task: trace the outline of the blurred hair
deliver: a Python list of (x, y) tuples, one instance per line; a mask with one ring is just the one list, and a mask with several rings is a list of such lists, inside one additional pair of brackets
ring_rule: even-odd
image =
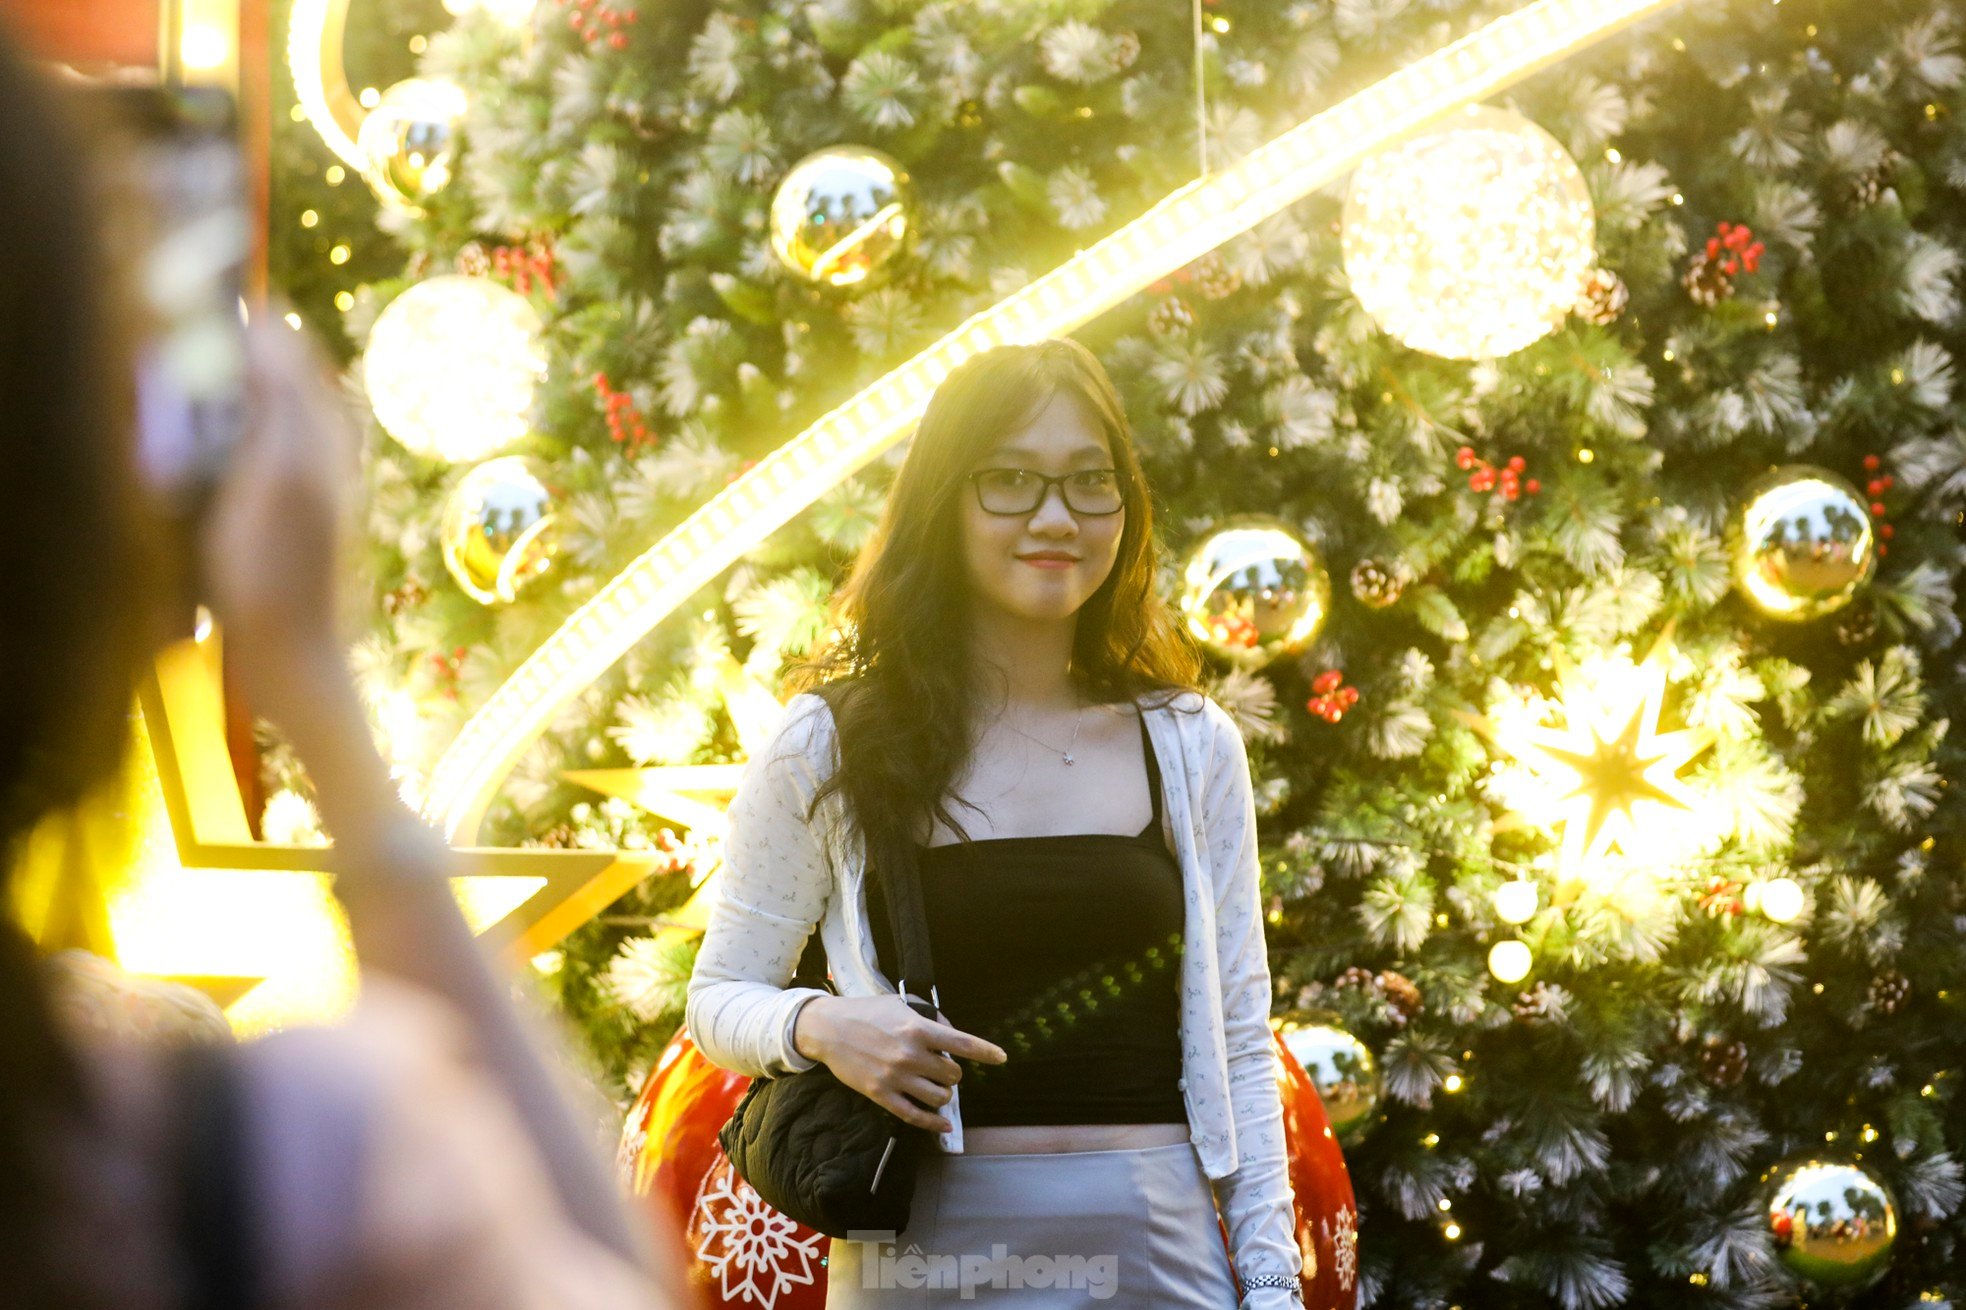
[(971, 839), (943, 801), (970, 750), (975, 709), (963, 521), (968, 472), (1004, 438), (1029, 424), (1061, 389), (1078, 397), (1108, 440), (1124, 498), (1125, 519), (1110, 575), (1078, 611), (1069, 675), (1082, 694), (1095, 703), (1110, 703), (1195, 687), (1200, 657), (1160, 593), (1150, 496), (1119, 397), (1097, 356), (1076, 341), (1057, 339), (990, 349), (957, 366), (935, 390), (889, 493), (881, 520), (833, 601), (834, 636), (788, 674), (786, 686), (793, 693), (844, 677), (853, 679), (840, 715), (841, 764), (812, 800), (843, 789), (873, 857), (891, 860), (914, 840), (921, 818), (933, 814), (965, 841)]
[[(73, 804), (114, 772), (130, 731), (129, 712), (149, 624), (142, 593), (143, 527), (131, 448), (132, 379), (116, 288), (100, 236), (100, 200), (83, 135), (43, 74), (31, 68), (0, 29), (0, 482), (7, 500), (0, 527), (0, 740), (0, 887), (25, 835), (49, 812)], [(0, 1301), (25, 1306), (68, 1304), (77, 1296), (46, 1268), (56, 1184), (42, 1151), (53, 1123), (83, 1110), (80, 1081), (50, 1017), (27, 941), (9, 916), (0, 916), (0, 1290)]]

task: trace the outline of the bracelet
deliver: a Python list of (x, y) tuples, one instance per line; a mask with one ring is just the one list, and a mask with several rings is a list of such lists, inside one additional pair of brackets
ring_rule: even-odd
[(1302, 1298), (1302, 1284), (1299, 1276), (1278, 1274), (1255, 1274), (1242, 1277), (1242, 1281), (1246, 1291), (1259, 1287), (1269, 1287), (1280, 1288), (1288, 1291), (1301, 1302)]

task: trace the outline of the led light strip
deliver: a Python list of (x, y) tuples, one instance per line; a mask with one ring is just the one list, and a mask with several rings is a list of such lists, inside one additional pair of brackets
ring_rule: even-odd
[(431, 774), (424, 813), (441, 821), (453, 841), (471, 839), (501, 780), (554, 715), (687, 598), (823, 494), (908, 434), (936, 386), (959, 363), (998, 344), (1031, 342), (1068, 332), (1349, 170), (1361, 159), (1459, 106), (1485, 98), (1651, 14), (1671, 7), (1678, 0), (1540, 0), (1455, 42), (1294, 127), (1233, 165), (1175, 191), (1134, 221), (962, 325), (834, 410), (753, 467), (629, 565), (564, 622), (463, 727)]
[(349, 0), (294, 0), (289, 16), (287, 63), (300, 108), (332, 152), (354, 171), (367, 171), (356, 140), (365, 113), (348, 86), (343, 57), (343, 37)]

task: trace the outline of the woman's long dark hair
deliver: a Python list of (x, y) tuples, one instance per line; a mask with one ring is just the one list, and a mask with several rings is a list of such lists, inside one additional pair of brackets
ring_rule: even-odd
[[(114, 772), (130, 730), (128, 717), (149, 623), (140, 601), (144, 550), (131, 447), (131, 391), (113, 277), (104, 263), (100, 200), (81, 135), (57, 107), (55, 93), (0, 33), (0, 482), (8, 497), (0, 527), (0, 866), (0, 907), (7, 903), (6, 875), (25, 835), (49, 812), (75, 803)], [(83, 1113), (82, 1082), (54, 1026), (29, 944), (8, 913), (0, 913), (0, 1302), (24, 1306), (67, 1305), (77, 1295), (49, 1268), (57, 1184), (44, 1153), (52, 1128)]]
[(1029, 424), (1061, 388), (1080, 398), (1106, 435), (1124, 495), (1125, 519), (1115, 562), (1107, 578), (1079, 610), (1069, 673), (1080, 692), (1095, 703), (1111, 703), (1158, 692), (1167, 700), (1195, 686), (1201, 657), (1157, 589), (1157, 555), (1150, 498), (1119, 397), (1098, 358), (1077, 342), (1061, 339), (987, 350), (953, 369), (931, 398), (886, 501), (883, 517), (833, 601), (834, 636), (788, 674), (785, 688), (794, 693), (844, 677), (852, 680), (839, 715), (840, 766), (815, 794), (813, 806), (835, 789), (843, 791), (873, 859), (891, 858), (915, 839), (922, 818), (933, 814), (965, 841), (970, 839), (944, 801), (971, 748), (974, 723), (972, 654), (968, 646), (970, 593), (961, 534), (967, 473), (1006, 436)]

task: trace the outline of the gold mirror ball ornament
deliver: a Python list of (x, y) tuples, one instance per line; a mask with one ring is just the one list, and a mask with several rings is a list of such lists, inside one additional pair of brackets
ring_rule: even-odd
[(526, 585), (549, 569), (557, 549), (556, 501), (531, 460), (509, 455), (483, 463), (464, 475), (446, 501), (441, 545), (444, 562), (455, 581), (469, 595), (486, 605), (511, 602)]
[(1181, 567), (1177, 605), (1190, 634), (1207, 648), (1232, 662), (1256, 668), (1302, 648), (1316, 637), (1331, 609), (1331, 578), (1320, 553), (1298, 531), (1280, 519), (1251, 515), (1234, 517), (1216, 526), (1191, 547)]
[(1883, 1276), (1891, 1260), (1897, 1233), (1896, 1201), (1883, 1183), (1861, 1165), (1845, 1160), (1805, 1157), (1780, 1164), (1766, 1176), (1765, 1218), (1780, 1261), (1792, 1273), (1823, 1292), (1849, 1293), (1866, 1288)]
[(787, 268), (812, 283), (835, 289), (855, 288), (872, 283), (888, 273), (910, 239), (916, 221), (912, 184), (903, 166), (891, 156), (869, 147), (841, 145), (820, 150), (797, 162), (777, 187), (770, 209), (770, 243), (775, 254)]
[(1352, 1146), (1363, 1140), (1375, 1122), (1383, 1091), (1382, 1077), (1369, 1047), (1334, 1021), (1285, 1021), (1279, 1025), (1281, 1040), (1314, 1083), (1331, 1126), (1343, 1146)]
[(449, 182), (456, 154), (458, 130), (466, 108), (466, 95), (456, 84), (440, 79), (411, 78), (389, 87), (363, 120), (355, 142), (365, 162), (363, 172), (373, 191), (386, 206), (415, 216), (422, 213), (421, 202), (443, 189)]
[(1873, 576), (1877, 562), (1876, 535), (1867, 504), (1855, 487), (1834, 472), (1807, 464), (1775, 467), (1748, 486), (1736, 524), (1734, 562), (1736, 583), (1755, 608), (1772, 619), (1805, 622), (1845, 607)]

